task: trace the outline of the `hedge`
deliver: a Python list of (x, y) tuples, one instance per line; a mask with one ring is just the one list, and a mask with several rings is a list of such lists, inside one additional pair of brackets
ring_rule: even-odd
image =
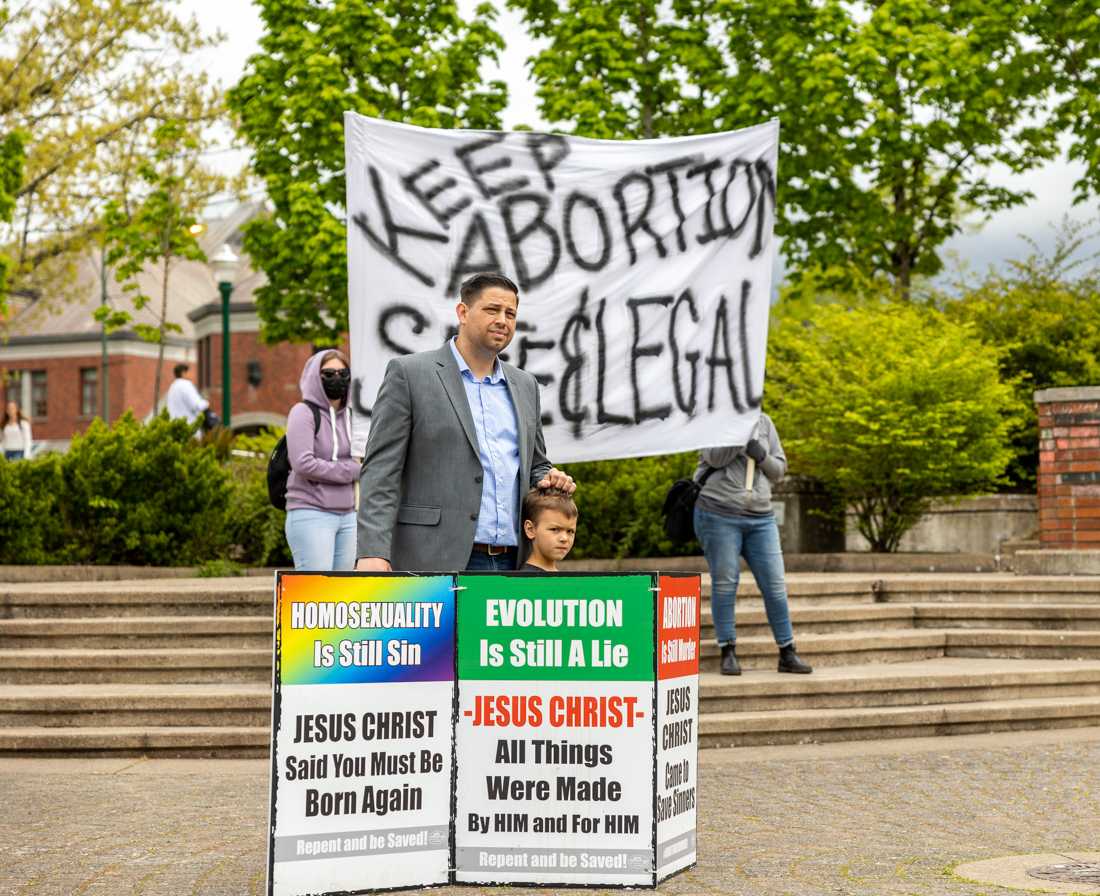
[[(285, 514), (269, 505), (266, 488), (266, 461), (278, 434), (249, 437), (197, 439), (192, 425), (162, 415), (143, 425), (128, 414), (108, 426), (98, 420), (73, 440), (70, 452), (14, 462), (0, 461), (0, 564), (65, 564), (205, 566), (211, 569), (230, 569), (235, 564), (255, 566), (289, 566), (292, 562), (284, 533)], [(567, 469), (582, 484), (577, 494), (580, 517), (574, 558), (653, 556), (698, 552), (698, 545), (673, 545), (663, 534), (660, 510), (668, 485), (694, 469), (694, 453), (628, 460), (573, 464)]]

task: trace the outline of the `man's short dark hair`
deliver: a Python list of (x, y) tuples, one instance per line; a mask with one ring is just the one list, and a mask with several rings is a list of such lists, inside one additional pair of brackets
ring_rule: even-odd
[(531, 488), (525, 497), (522, 511), (523, 521), (529, 520), (536, 524), (544, 511), (549, 510), (556, 510), (569, 519), (576, 519), (578, 515), (578, 509), (571, 495), (560, 489), (552, 487), (540, 488)]
[(508, 290), (516, 294), (518, 304), (519, 294), (517, 285), (510, 279), (500, 273), (492, 272), (481, 272), (474, 275), (464, 281), (460, 287), (460, 301), (468, 307), (472, 307), (480, 296), (486, 289), (495, 287)]
[(179, 378), (186, 374), (189, 369), (189, 365), (185, 363), (178, 363), (173, 369), (174, 377)]

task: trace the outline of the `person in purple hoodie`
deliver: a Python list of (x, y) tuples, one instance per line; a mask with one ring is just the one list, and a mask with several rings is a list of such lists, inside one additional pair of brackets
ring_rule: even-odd
[[(312, 355), (305, 365), (299, 383), (303, 401), (294, 405), (289, 414), (286, 433), (288, 456), (292, 468), (287, 483), (287, 512), (285, 530), (296, 570), (351, 570), (356, 560), (356, 526), (355, 483), (360, 473), (360, 462), (351, 457), (351, 421), (348, 403), (350, 372), (347, 357), (340, 350), (325, 350)], [(320, 413), (316, 428), (314, 408)]]

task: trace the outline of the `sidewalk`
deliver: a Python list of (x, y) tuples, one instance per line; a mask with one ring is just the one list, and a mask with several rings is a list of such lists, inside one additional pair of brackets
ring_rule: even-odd
[[(950, 870), (958, 863), (1026, 853), (1083, 853), (1100, 851), (1100, 728), (822, 745), (700, 751), (700, 861), (697, 867), (661, 885), (660, 894), (760, 896), (839, 894), (918, 896), (970, 896), (1014, 892), (954, 879)], [(42, 896), (152, 896), (250, 896), (264, 892), (268, 765), (260, 760), (9, 760), (0, 761), (0, 840), (6, 847), (0, 862), (0, 893)], [(545, 894), (548, 890), (454, 887), (436, 893)]]

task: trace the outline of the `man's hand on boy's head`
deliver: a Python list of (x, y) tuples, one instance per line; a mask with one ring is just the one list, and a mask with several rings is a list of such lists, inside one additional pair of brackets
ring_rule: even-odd
[(562, 471), (552, 467), (537, 485), (538, 488), (559, 488), (567, 494), (573, 494), (577, 487), (572, 477)]

